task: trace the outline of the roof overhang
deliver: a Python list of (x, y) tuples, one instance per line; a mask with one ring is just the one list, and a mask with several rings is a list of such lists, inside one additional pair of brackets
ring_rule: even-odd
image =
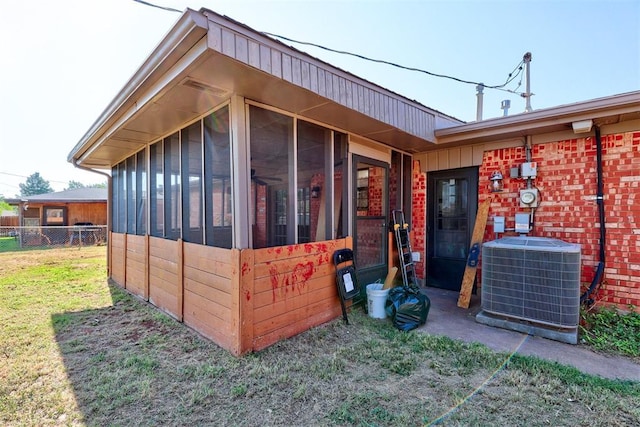
[(187, 9), (170, 31), (69, 154), (68, 160), (83, 167), (107, 169), (133, 153), (202, 115), (236, 95), (323, 123), (341, 130), (358, 134), (408, 152), (421, 152), (434, 143), (436, 124), (457, 125), (460, 121), (359, 78), (290, 47), (230, 19), (204, 9), (198, 12)]
[(626, 121), (640, 119), (640, 91), (636, 91), (592, 100), (508, 116), (439, 129), (435, 131), (437, 142), (435, 147), (463, 145), (518, 138), (562, 131), (573, 131), (572, 123), (591, 120), (597, 126), (614, 124)]

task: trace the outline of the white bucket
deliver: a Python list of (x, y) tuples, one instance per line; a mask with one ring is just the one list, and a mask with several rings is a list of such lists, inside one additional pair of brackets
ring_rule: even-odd
[(382, 283), (374, 283), (366, 286), (366, 290), (368, 303), (368, 313), (370, 317), (375, 318), (382, 319), (386, 318), (385, 303), (389, 293), (389, 289), (382, 289), (383, 285)]

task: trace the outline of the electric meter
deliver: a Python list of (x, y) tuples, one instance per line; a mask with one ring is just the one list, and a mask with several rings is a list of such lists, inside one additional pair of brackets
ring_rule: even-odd
[(520, 189), (520, 207), (538, 207), (538, 190), (534, 188), (529, 189)]

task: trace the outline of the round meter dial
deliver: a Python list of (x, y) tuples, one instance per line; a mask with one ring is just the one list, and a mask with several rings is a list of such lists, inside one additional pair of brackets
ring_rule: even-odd
[(520, 196), (522, 202), (526, 204), (530, 204), (534, 202), (535, 201), (535, 197), (534, 193), (530, 192), (522, 192)]

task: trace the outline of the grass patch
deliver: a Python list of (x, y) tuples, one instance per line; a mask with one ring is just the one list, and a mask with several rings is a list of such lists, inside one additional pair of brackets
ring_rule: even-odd
[(612, 308), (605, 307), (589, 311), (583, 311), (581, 314), (582, 321), (581, 328), (581, 339), (586, 343), (601, 351), (609, 353), (618, 353), (637, 358), (640, 358), (640, 314), (632, 311), (628, 313), (622, 313)]
[(338, 319), (243, 358), (235, 358), (190, 329), (116, 287), (109, 286), (105, 280), (104, 247), (34, 252), (0, 256), (0, 353), (0, 425), (219, 425), (353, 425), (372, 426), (477, 425), (638, 425), (640, 421), (640, 384), (592, 377), (568, 367), (538, 359), (492, 352), (482, 345), (464, 343), (415, 331), (406, 333), (396, 330), (390, 323), (370, 318), (355, 308), (350, 314), (350, 326)]

